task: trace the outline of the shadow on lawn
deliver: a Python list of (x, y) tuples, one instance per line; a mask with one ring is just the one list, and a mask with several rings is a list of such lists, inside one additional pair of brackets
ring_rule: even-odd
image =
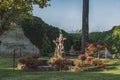
[(120, 74), (107, 73), (107, 71), (103, 73), (100, 73), (103, 71), (90, 71), (80, 72), (76, 72), (60, 71), (24, 71), (14, 70), (14, 71), (11, 69), (12, 70), (8, 69), (0, 69), (0, 80), (119, 80), (120, 78)]
[(107, 66), (119, 66), (120, 64), (120, 63), (116, 63), (112, 64), (107, 64)]

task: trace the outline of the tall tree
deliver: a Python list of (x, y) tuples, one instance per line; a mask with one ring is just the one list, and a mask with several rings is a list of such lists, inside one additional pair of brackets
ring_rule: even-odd
[(83, 9), (82, 22), (82, 35), (81, 48), (81, 52), (84, 53), (85, 51), (85, 49), (87, 46), (89, 38), (88, 39), (89, 27), (89, 0), (83, 0)]
[(33, 9), (32, 5), (34, 4), (39, 5), (40, 8), (46, 7), (48, 4), (46, 3), (50, 0), (0, 0), (0, 34), (1, 34), (6, 30), (8, 29), (10, 24), (13, 23), (20, 24), (22, 23), (20, 23), (23, 17), (27, 17), (31, 15), (30, 13)]
[(120, 26), (115, 26), (112, 31), (112, 53), (116, 54), (120, 54)]

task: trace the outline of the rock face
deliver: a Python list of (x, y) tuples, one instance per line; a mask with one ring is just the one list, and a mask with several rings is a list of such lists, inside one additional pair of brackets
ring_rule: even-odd
[(0, 56), (4, 56), (8, 57), (13, 55), (13, 52), (15, 52), (16, 56), (28, 55), (35, 54), (39, 54), (39, 49), (32, 44), (29, 39), (28, 40), (26, 36), (25, 36), (23, 31), (22, 28), (17, 28), (14, 30), (10, 30), (5, 32), (4, 34), (0, 35)]

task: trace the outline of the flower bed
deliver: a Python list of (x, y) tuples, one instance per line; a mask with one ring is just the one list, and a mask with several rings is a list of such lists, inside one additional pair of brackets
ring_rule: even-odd
[(36, 55), (31, 55), (33, 56), (21, 57), (18, 59), (18, 64), (17, 68), (20, 70), (29, 69), (37, 70), (40, 65), (41, 65), (41, 61), (39, 59), (38, 61), (38, 56)]
[(20, 57), (18, 60), (18, 69), (21, 70), (35, 70), (48, 71), (63, 70), (78, 71), (92, 70), (94, 69), (105, 68), (106, 66), (105, 62), (104, 61), (97, 58), (87, 56), (84, 54), (81, 55), (80, 56), (79, 54), (78, 59), (72, 60), (63, 59), (59, 59), (51, 58), (49, 61), (45, 60), (38, 60), (38, 57), (34, 55), (35, 56)]
[(58, 70), (68, 70), (68, 67), (71, 65), (73, 65), (73, 61), (64, 59), (51, 58), (48, 62), (49, 65), (53, 66)]
[(70, 70), (73, 71), (80, 71), (91, 70), (101, 68), (105, 68), (106, 66), (106, 65), (104, 61), (97, 58), (87, 56), (84, 54), (82, 54), (78, 56), (78, 59), (75, 59), (74, 62), (74, 66), (70, 67)]

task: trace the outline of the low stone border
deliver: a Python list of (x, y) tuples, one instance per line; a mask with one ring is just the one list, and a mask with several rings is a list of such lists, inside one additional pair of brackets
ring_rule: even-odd
[(99, 66), (90, 66), (86, 67), (86, 70), (91, 70), (99, 68)]
[[(84, 67), (72, 66), (68, 66), (68, 69), (72, 71), (80, 70), (80, 71), (93, 70), (99, 68), (99, 66), (88, 66)], [(37, 70), (44, 71), (57, 71), (58, 69), (54, 66), (39, 66)], [(24, 65), (26, 64), (18, 64), (17, 67), (18, 70), (33, 70), (35, 69), (28, 68)]]
[[(44, 71), (54, 71), (59, 70), (57, 69), (53, 66), (39, 66), (37, 70)], [(18, 70), (34, 70), (30, 68), (28, 68), (24, 65), (26, 64), (18, 64), (17, 67)]]
[(70, 71), (85, 71), (90, 70), (94, 70), (99, 68), (99, 66), (88, 66), (84, 67), (74, 66), (70, 66), (68, 67)]
[(44, 71), (56, 71), (57, 69), (53, 66), (39, 66), (39, 70)]

